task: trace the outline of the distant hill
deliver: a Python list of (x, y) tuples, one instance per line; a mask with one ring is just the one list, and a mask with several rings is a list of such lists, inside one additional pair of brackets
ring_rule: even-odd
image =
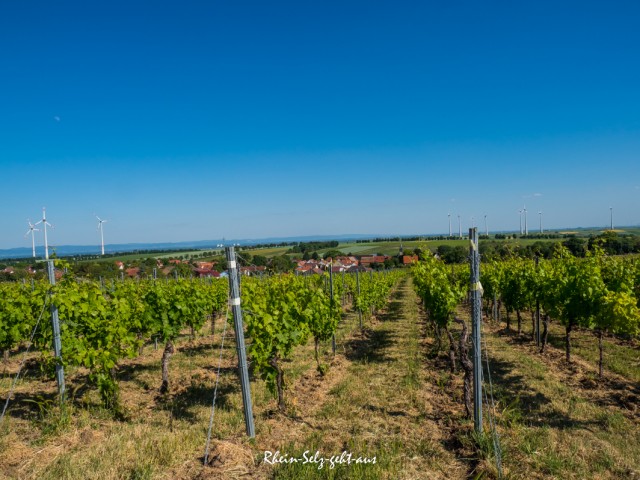
[[(123, 253), (139, 251), (154, 250), (212, 249), (223, 242), (219, 240), (186, 241), (182, 242), (113, 244), (104, 245), (106, 253)], [(335, 240), (344, 241), (373, 238), (379, 235), (351, 234), (327, 235), (290, 237), (273, 237), (258, 239), (225, 239), (225, 245), (238, 244), (244, 246), (260, 244), (317, 241)], [(100, 254), (100, 245), (62, 245), (50, 247), (50, 255), (54, 250), (58, 257)], [(32, 257), (32, 248), (22, 248), (0, 249), (0, 259), (27, 258)], [(41, 259), (44, 255), (44, 246), (36, 246), (36, 256)]]
[[(346, 242), (365, 239), (384, 238), (408, 238), (420, 236), (430, 237), (436, 235), (446, 235), (442, 234), (354, 234), (278, 237), (270, 237), (255, 239), (224, 239), (224, 245), (238, 244), (242, 246), (248, 246), (260, 244), (271, 244), (299, 242), (337, 240), (341, 242)], [(105, 251), (110, 254), (119, 253), (127, 253), (139, 251), (181, 250), (188, 249), (215, 249), (217, 245), (223, 243), (222, 239), (214, 240), (187, 241), (181, 242), (112, 244), (105, 245)], [(98, 255), (100, 251), (100, 245), (63, 245), (50, 248), (50, 253), (55, 251), (58, 256), (63, 257), (78, 255)], [(606, 227), (569, 227), (562, 229), (549, 229), (545, 233), (556, 233), (571, 232), (580, 236), (597, 235), (605, 231)], [(28, 258), (32, 256), (32, 248), (24, 248), (0, 249), (0, 259), (9, 259)], [(636, 235), (640, 234), (640, 226), (621, 226), (615, 231)], [(44, 257), (44, 246), (36, 246), (36, 253), (39, 259)], [(498, 233), (518, 233), (513, 231), (491, 231), (492, 235)], [(531, 228), (530, 233), (535, 236), (535, 231)]]

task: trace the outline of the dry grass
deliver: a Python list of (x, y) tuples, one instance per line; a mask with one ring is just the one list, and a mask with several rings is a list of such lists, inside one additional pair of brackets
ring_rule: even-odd
[[(603, 341), (603, 366), (606, 377), (614, 377), (621, 376), (640, 384), (640, 344), (637, 339), (624, 340), (611, 335), (606, 335)], [(585, 360), (595, 369), (599, 359), (598, 341), (591, 330), (577, 328), (571, 333), (572, 355)], [(558, 322), (551, 322), (549, 328), (549, 343), (561, 351), (565, 348), (565, 329)]]
[(483, 328), (491, 363), (491, 373), (494, 383), (499, 430), (506, 453), (505, 464), (511, 478), (633, 478), (639, 476), (640, 462), (640, 417), (636, 402), (640, 399), (637, 383), (610, 372), (603, 383), (597, 381), (596, 366), (577, 357), (571, 365), (566, 364), (563, 351), (550, 346), (543, 356), (527, 337), (509, 334), (494, 324), (488, 324)]

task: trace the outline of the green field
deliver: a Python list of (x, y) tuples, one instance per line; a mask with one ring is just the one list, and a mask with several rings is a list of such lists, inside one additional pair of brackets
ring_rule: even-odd
[[(398, 255), (401, 244), (405, 254), (409, 254), (416, 248), (424, 249), (428, 248), (434, 251), (441, 245), (458, 246), (468, 247), (469, 243), (468, 239), (456, 239), (454, 240), (439, 240), (405, 241), (374, 242), (364, 243), (341, 243), (338, 248), (341, 251), (346, 254), (351, 253), (355, 255), (372, 255), (376, 254), (385, 255)], [(504, 242), (516, 245), (529, 245), (540, 241), (547, 242), (556, 242), (560, 239), (520, 239), (498, 240), (491, 239), (493, 241)], [(324, 254), (328, 249), (318, 251), (319, 254)]]
[[(456, 239), (451, 240), (390, 241), (370, 242), (348, 242), (340, 243), (337, 249), (341, 251), (344, 255), (350, 254), (358, 256), (379, 254), (393, 256), (398, 254), (401, 244), (405, 254), (411, 254), (415, 248), (425, 249), (428, 248), (434, 251), (441, 245), (458, 246), (468, 247), (468, 239)], [(269, 257), (286, 254), (290, 247), (275, 247), (269, 248), (250, 250), (245, 251), (253, 255), (261, 255)], [(529, 245), (540, 241), (547, 242), (556, 242), (560, 239), (519, 239), (497, 240), (492, 239), (492, 241), (505, 242), (516, 245)], [(316, 252), (321, 256), (331, 249), (321, 249)], [(301, 257), (301, 254), (288, 254), (295, 258)]]
[(191, 255), (189, 256), (199, 255), (205, 252), (216, 252), (220, 255), (224, 254), (224, 252), (220, 250), (203, 249), (201, 250), (179, 251), (170, 251), (139, 253), (124, 253), (120, 255), (116, 255), (105, 258), (96, 258), (80, 260), (77, 263), (96, 262), (111, 262), (122, 261), (126, 263), (137, 260), (143, 260), (149, 258), (155, 258), (159, 259), (170, 258), (174, 258), (182, 256)]
[[(341, 242), (337, 249), (344, 253), (358, 256), (379, 254), (384, 255), (398, 255), (401, 243), (405, 253), (410, 253), (416, 248), (430, 248), (433, 252), (441, 245), (458, 246), (468, 247), (468, 239), (440, 240), (430, 240), (425, 236), (426, 240), (414, 241), (403, 241), (357, 242)], [(127, 262), (149, 258), (169, 258), (190, 255), (190, 256), (199, 255), (205, 252), (214, 252), (216, 253), (201, 259), (206, 260), (210, 259), (215, 255), (224, 255), (222, 250), (203, 249), (199, 250), (162, 252), (156, 253), (138, 253), (124, 254), (104, 259), (84, 260), (80, 262), (109, 261), (109, 262), (118, 260)], [(252, 255), (261, 255), (267, 257), (272, 257), (285, 254), (289, 251), (290, 246), (259, 248), (244, 250)], [(540, 242), (559, 242), (565, 239), (530, 238), (526, 239), (502, 239), (498, 240), (492, 237), (490, 241), (504, 242), (512, 244), (525, 246)], [(553, 233), (574, 234), (578, 237), (584, 238), (594, 235), (599, 235), (607, 230), (601, 229), (565, 229), (546, 233)], [(640, 228), (632, 227), (614, 230), (620, 234), (627, 234), (640, 235)], [(324, 255), (329, 249), (318, 250), (319, 255)], [(299, 254), (288, 254), (294, 259), (302, 256)], [(532, 229), (531, 234), (537, 233)]]
[(284, 247), (279, 247), (259, 248), (240, 251), (240, 255), (244, 252), (248, 252), (252, 255), (259, 255), (267, 257), (271, 257), (280, 255), (284, 254), (292, 247), (288, 246)]

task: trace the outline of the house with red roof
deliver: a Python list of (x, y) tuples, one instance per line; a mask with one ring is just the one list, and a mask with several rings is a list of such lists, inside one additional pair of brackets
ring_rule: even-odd
[(131, 267), (133, 268), (127, 268), (125, 272), (129, 277), (134, 278), (138, 276), (139, 276), (140, 268), (136, 267)]
[(259, 266), (251, 265), (249, 266), (241, 266), (240, 268), (240, 272), (241, 274), (249, 276), (258, 274), (262, 273), (266, 271), (266, 266)]
[(192, 271), (194, 271), (194, 275), (200, 278), (218, 278), (220, 277), (220, 273), (212, 269), (204, 268), (196, 268)]
[(409, 265), (419, 261), (419, 259), (418, 255), (414, 255), (408, 256), (410, 255), (405, 255), (402, 257), (402, 261), (403, 265)]
[(210, 262), (200, 261), (195, 263), (196, 267), (204, 269), (207, 269), (212, 270), (216, 264), (218, 262)]
[(373, 255), (371, 256), (365, 256), (361, 257), (360, 261), (361, 265), (369, 267), (372, 264), (376, 263), (380, 264), (385, 262), (383, 261), (392, 258), (386, 255)]

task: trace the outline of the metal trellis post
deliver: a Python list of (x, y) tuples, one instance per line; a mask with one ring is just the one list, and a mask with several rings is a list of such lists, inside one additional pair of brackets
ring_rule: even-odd
[[(536, 337), (536, 346), (540, 346), (541, 342), (540, 321), (540, 304), (538, 296), (538, 292), (536, 292), (536, 333), (535, 331)], [(536, 273), (538, 271), (539, 265), (539, 258), (537, 255), (535, 258)]]
[[(330, 297), (331, 315), (333, 315), (334, 300), (333, 289), (333, 266), (331, 262), (329, 270), (329, 279)], [(336, 350), (336, 343), (335, 332), (332, 336), (332, 351), (335, 356)]]
[[(356, 270), (356, 276), (357, 290), (358, 300), (360, 297), (360, 284), (359, 271), (359, 267), (358, 265), (358, 270)], [(362, 314), (362, 312), (359, 306), (358, 307), (359, 323), (361, 331), (363, 329)]]
[(238, 272), (234, 247), (226, 247), (226, 252), (229, 274), (230, 298), (233, 315), (239, 366), (239, 373), (241, 385), (246, 429), (247, 435), (251, 438), (255, 438), (255, 430), (252, 409), (252, 405), (246, 353), (243, 324), (239, 284)]
[[(56, 358), (55, 373), (57, 383), (60, 402), (64, 402), (65, 387), (64, 370), (62, 363), (60, 330), (58, 310), (54, 302), (52, 302), (50, 307), (53, 333), (53, 343), (54, 353)], [(54, 261), (50, 259), (47, 263), (49, 281), (52, 286), (54, 286), (56, 282), (55, 277)]]
[(474, 427), (476, 432), (482, 433), (482, 382), (481, 333), (482, 311), (482, 287), (480, 281), (480, 258), (478, 248), (478, 236), (477, 227), (469, 228), (470, 248), (471, 278), (470, 279), (471, 286), (472, 312), (473, 365), (473, 386), (474, 408)]

